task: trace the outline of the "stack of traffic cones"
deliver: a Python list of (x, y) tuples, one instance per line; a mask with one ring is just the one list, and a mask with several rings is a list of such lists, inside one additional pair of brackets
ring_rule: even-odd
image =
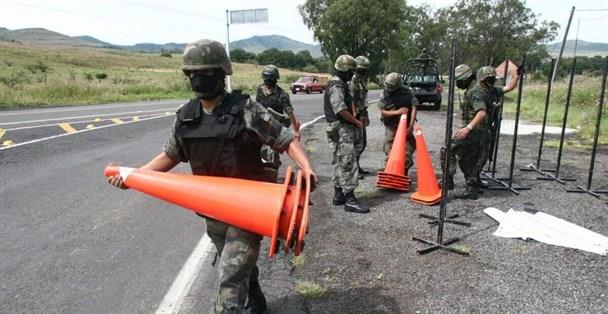
[(296, 173), (295, 185), (290, 185), (292, 178), (291, 168), (288, 167), (284, 183), (279, 184), (231, 178), (168, 173), (114, 166), (107, 166), (103, 174), (108, 177), (119, 174), (126, 186), (166, 201), (192, 210), (204, 216), (209, 217), (260, 235), (271, 237), (269, 256), (273, 256), (278, 250), (279, 239), (285, 240), (285, 251), (295, 247), (295, 256), (299, 255), (303, 249), (304, 237), (308, 230), (310, 183), (303, 176), (301, 170)]
[(438, 184), (433, 166), (426, 145), (421, 129), (419, 127), (415, 129), (416, 149), (417, 177), (417, 192), (413, 193), (410, 198), (414, 202), (426, 205), (434, 205), (439, 203), (441, 199), (441, 190)]
[(384, 172), (379, 172), (378, 175), (376, 184), (378, 188), (383, 188), (396, 190), (404, 192), (409, 191), (411, 180), (405, 173), (406, 146), (407, 118), (406, 114), (402, 114), (399, 123), (397, 130), (389, 156)]

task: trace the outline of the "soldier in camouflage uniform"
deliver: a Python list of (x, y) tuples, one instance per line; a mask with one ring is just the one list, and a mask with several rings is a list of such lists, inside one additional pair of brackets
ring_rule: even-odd
[[(463, 64), (455, 68), (455, 81), (458, 88), (465, 89), (464, 99), (461, 105), (463, 127), (457, 130), (451, 142), (451, 154), (449, 162), (448, 177), (445, 187), (450, 190), (454, 188), (453, 176), (456, 171), (456, 161), (465, 177), (466, 185), (465, 191), (457, 197), (468, 199), (477, 199), (482, 190), (478, 188), (483, 186), (479, 179), (480, 166), (484, 163), (486, 144), (488, 139), (490, 124), (487, 116), (502, 95), (503, 89), (498, 89), (493, 86), (495, 82), (495, 70), (491, 67), (483, 67), (478, 70), (477, 75), (478, 83), (473, 84), (474, 78), (471, 68)], [(441, 150), (442, 167), (445, 159), (445, 149)]]
[(499, 121), (500, 107), (501, 101), (505, 93), (512, 91), (516, 87), (520, 74), (523, 69), (522, 67), (518, 68), (517, 74), (505, 87), (499, 86), (493, 86), (496, 82), (496, 72), (494, 68), (489, 66), (484, 66), (479, 69), (477, 73), (479, 84), (476, 84), (484, 95), (484, 101), (488, 115), (486, 121), (488, 130), (486, 136), (481, 144), (480, 155), (476, 166), (477, 180), (476, 186), (480, 188), (486, 188), (489, 186), (480, 179), (480, 174), (492, 153), (493, 146), (492, 142), (494, 139), (493, 137), (498, 126)]
[[(261, 164), (260, 150), (263, 143), (280, 152), (286, 152), (312, 181), (307, 183), (312, 184), (316, 183), (316, 177), (303, 150), (292, 131), (284, 127), (270, 115), (264, 107), (250, 100), (248, 96), (236, 91), (225, 93), (225, 76), (232, 74), (231, 64), (222, 44), (212, 40), (201, 40), (185, 46), (182, 69), (189, 80), (196, 97), (181, 107), (177, 112), (175, 123), (168, 141), (163, 151), (140, 169), (159, 171), (168, 171), (181, 162), (189, 162), (193, 173), (197, 175), (206, 175), (266, 181), (272, 181)], [(206, 218), (206, 232), (212, 240), (220, 257), (219, 268), (218, 292), (211, 313), (242, 313), (247, 299), (249, 313), (262, 313), (266, 308), (266, 302), (257, 279), (258, 273), (256, 263), (259, 255), (261, 236), (210, 218)], [(119, 175), (108, 179), (109, 183), (121, 188), (126, 188)]]
[(358, 201), (353, 193), (358, 184), (358, 168), (356, 162), (357, 156), (354, 145), (356, 131), (364, 128), (364, 124), (353, 116), (351, 95), (348, 89), (348, 83), (352, 78), (357, 65), (355, 59), (349, 55), (340, 55), (334, 65), (336, 73), (327, 84), (324, 97), (324, 109), (326, 120), (328, 124), (326, 130), (328, 142), (332, 145), (333, 151), (332, 163), (333, 173), (332, 180), (335, 192), (333, 200), (333, 205), (343, 205), (346, 211), (358, 213), (369, 213), (369, 208)]
[(370, 173), (361, 168), (360, 163), (360, 157), (365, 149), (367, 143), (366, 128), (369, 124), (369, 119), (367, 109), (367, 95), (368, 91), (367, 86), (367, 73), (370, 63), (367, 57), (363, 56), (359, 56), (356, 58), (357, 66), (354, 76), (350, 83), (350, 89), (352, 100), (352, 111), (354, 116), (364, 124), (364, 127), (356, 132), (355, 141), (355, 150), (357, 154), (357, 163), (359, 174), (359, 179), (363, 179), (363, 176)]
[(413, 127), (416, 120), (416, 108), (419, 102), (408, 86), (404, 85), (401, 75), (395, 72), (387, 74), (384, 83), (384, 88), (380, 96), (379, 106), (381, 113), (381, 120), (385, 127), (385, 139), (383, 148), (387, 160), (391, 150), (401, 115), (406, 113), (407, 117), (406, 160), (405, 168), (407, 173), (413, 164), (413, 155), (415, 151), (415, 138), (413, 134)]
[[(299, 123), (295, 117), (293, 108), (290, 102), (290, 96), (276, 83), (280, 77), (279, 70), (275, 65), (268, 65), (264, 67), (261, 76), (264, 82), (257, 88), (256, 101), (266, 108), (272, 114), (274, 118), (280, 122), (286, 127), (292, 126), (297, 138), (299, 135)], [(267, 145), (263, 145), (261, 155), (264, 166), (270, 171), (276, 175), (281, 164), (280, 158), (280, 154)]]

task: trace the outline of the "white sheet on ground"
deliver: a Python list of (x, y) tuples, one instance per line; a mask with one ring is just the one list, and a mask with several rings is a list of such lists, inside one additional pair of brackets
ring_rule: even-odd
[(521, 238), (525, 240), (530, 238), (543, 243), (577, 249), (602, 255), (608, 254), (608, 238), (602, 235), (551, 215), (540, 212), (533, 214), (522, 211), (518, 211), (511, 209), (506, 213), (496, 208), (489, 207), (484, 210), (485, 213), (500, 223), (498, 228), (494, 233), (495, 236), (510, 238)]

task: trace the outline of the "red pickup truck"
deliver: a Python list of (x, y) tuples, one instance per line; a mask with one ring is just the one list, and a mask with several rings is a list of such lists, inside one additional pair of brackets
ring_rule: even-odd
[(318, 92), (323, 93), (324, 90), (327, 84), (327, 78), (318, 76), (303, 76), (291, 84), (291, 90), (294, 95), (298, 92), (305, 92), (308, 94), (312, 92)]

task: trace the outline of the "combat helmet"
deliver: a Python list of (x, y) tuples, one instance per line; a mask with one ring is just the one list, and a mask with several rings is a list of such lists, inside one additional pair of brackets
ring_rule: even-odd
[(224, 72), (225, 75), (231, 75), (233, 71), (230, 60), (222, 44), (216, 41), (207, 39), (203, 39), (192, 43), (187, 44), (184, 50), (182, 69), (187, 76), (190, 71), (197, 70), (220, 69)]
[(272, 79), (277, 80), (280, 78), (279, 69), (275, 65), (269, 64), (271, 65), (266, 65), (263, 69), (262, 73), (261, 74), (262, 78), (268, 78)]
[(482, 66), (477, 72), (477, 77), (478, 81), (482, 82), (483, 81), (490, 77), (496, 77), (496, 71), (494, 67), (488, 66)]
[(334, 66), (335, 69), (342, 72), (346, 72), (350, 70), (354, 70), (357, 68), (357, 64), (356, 59), (349, 55), (340, 55), (336, 60)]
[(355, 58), (357, 66), (356, 69), (367, 70), (370, 66), (370, 62), (368, 58), (364, 56), (359, 56)]
[(455, 72), (454, 77), (455, 81), (464, 81), (468, 79), (472, 76), (473, 72), (471, 68), (468, 65), (464, 64), (460, 64), (455, 68)]
[(385, 89), (389, 92), (391, 92), (397, 90), (402, 84), (402, 77), (399, 73), (393, 72), (391, 72), (385, 77), (384, 84)]

